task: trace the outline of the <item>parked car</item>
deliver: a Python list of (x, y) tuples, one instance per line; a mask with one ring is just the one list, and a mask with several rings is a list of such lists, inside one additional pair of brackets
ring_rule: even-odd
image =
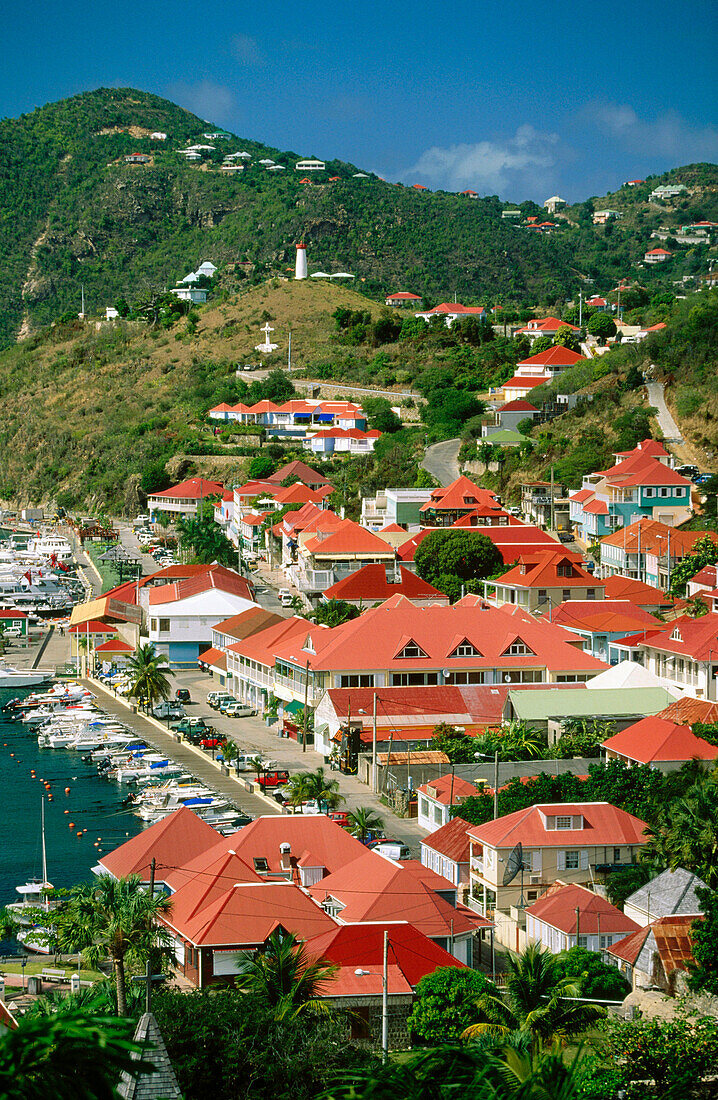
[(155, 718), (162, 719), (170, 718), (175, 719), (181, 719), (185, 717), (185, 712), (184, 707), (181, 703), (174, 701), (162, 701), (154, 706), (152, 710), (152, 714)]
[(411, 852), (408, 846), (402, 842), (389, 838), (382, 838), (370, 843), (368, 847), (379, 854), (397, 860), (405, 860), (411, 858)]
[(179, 722), (171, 722), (170, 729), (186, 736), (192, 731), (198, 731), (202, 734), (210, 728), (201, 717), (186, 717)]
[(685, 464), (675, 468), (675, 472), (682, 476), (683, 476), (692, 480), (699, 476), (700, 472), (698, 467), (692, 464)]
[(191, 704), (192, 701), (189, 689), (184, 688), (180, 688), (176, 690), (175, 697), (178, 701), (184, 704)]
[(224, 708), (220, 708), (221, 712), (228, 717), (245, 717), (257, 715), (256, 709), (236, 701), (233, 703), (228, 705)]
[(559, 531), (558, 535), (559, 541), (563, 544), (568, 544), (574, 542), (574, 537), (571, 531)]
[(226, 692), (218, 692), (216, 693), (210, 693), (207, 698), (207, 702), (212, 709), (219, 710), (222, 704), (226, 704), (237, 701), (230, 695)]
[(331, 820), (342, 827), (349, 829), (352, 827), (349, 819), (350, 816), (348, 811), (333, 811), (328, 815)]
[(204, 737), (199, 740), (199, 745), (204, 749), (217, 749), (225, 746), (226, 742), (223, 738), (215, 736), (210, 737)]
[(285, 770), (275, 770), (262, 773), (258, 778), (257, 783), (264, 789), (270, 789), (282, 786), (288, 782), (289, 778), (289, 772)]

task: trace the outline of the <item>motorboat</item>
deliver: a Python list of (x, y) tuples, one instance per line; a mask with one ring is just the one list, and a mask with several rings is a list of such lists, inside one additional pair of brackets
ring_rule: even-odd
[(45, 534), (29, 539), (27, 545), (27, 552), (41, 557), (65, 562), (73, 559), (73, 549), (69, 540), (61, 536), (53, 534)]
[(53, 678), (55, 674), (55, 669), (19, 669), (6, 664), (0, 664), (0, 689), (9, 689), (34, 686), (42, 684)]

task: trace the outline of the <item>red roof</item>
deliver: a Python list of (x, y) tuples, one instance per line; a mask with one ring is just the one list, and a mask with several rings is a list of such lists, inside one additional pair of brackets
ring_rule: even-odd
[(201, 478), (192, 478), (167, 489), (149, 494), (150, 500), (156, 497), (167, 499), (187, 499), (196, 500), (223, 494), (224, 488), (222, 483), (211, 481)]
[(199, 654), (197, 660), (200, 665), (208, 665), (226, 672), (227, 666), (227, 656), (222, 650), (211, 647)]
[(526, 913), (567, 935), (576, 934), (577, 918), (576, 909), (580, 910), (578, 916), (579, 933), (584, 934), (629, 934), (638, 930), (640, 926), (606, 899), (579, 885), (556, 882), (536, 902), (527, 907)]
[(602, 748), (639, 763), (684, 762), (694, 759), (705, 760), (715, 760), (718, 756), (718, 747), (693, 734), (689, 726), (677, 723), (659, 715), (647, 717), (620, 731), (602, 743)]
[(697, 699), (686, 695), (675, 700), (659, 713), (658, 717), (674, 722), (689, 726), (697, 722), (707, 723), (714, 723), (718, 721), (718, 704), (705, 699)]
[(197, 907), (197, 894), (205, 890), (203, 885), (197, 886), (196, 881), (181, 887), (173, 897), (173, 908), (163, 922), (197, 945), (222, 947), (262, 945), (279, 927), (291, 933), (299, 940), (304, 940), (336, 927), (336, 923), (318, 904), (293, 882), (237, 882), (225, 889), (219, 890), (214, 898), (206, 904)]
[(253, 603), (253, 593), (247, 580), (235, 572), (215, 563), (204, 567), (204, 572), (194, 576), (171, 584), (158, 586), (149, 591), (149, 606), (177, 602), (213, 590), (241, 597)]
[(456, 864), (468, 863), (470, 858), (470, 839), (468, 834), (469, 824), (457, 815), (440, 828), (421, 840), (422, 848), (427, 847), (437, 852)]
[[(422, 873), (370, 851), (366, 851), (363, 855), (338, 870), (311, 888), (310, 893), (321, 902), (331, 897), (342, 903), (341, 918), (343, 922), (408, 920), (428, 937), (445, 937), (452, 934), (459, 935), (469, 933), (476, 929), (490, 926), (490, 922), (466, 909), (453, 906), (428, 885), (423, 874), (429, 869), (421, 868)], [(446, 890), (453, 890), (452, 884), (442, 878), (441, 882)]]
[[(228, 647), (229, 652), (236, 653), (271, 668), (275, 663), (275, 652), (278, 647), (288, 641), (296, 640), (296, 644), (303, 643), (312, 624), (307, 620), (295, 616), (288, 619), (283, 619)], [(315, 632), (320, 628), (314, 627)]]
[[(564, 551), (558, 547), (554, 550), (548, 549), (535, 555), (521, 554), (517, 565), (497, 579), (497, 584), (523, 588), (556, 588), (589, 587), (599, 590), (603, 589), (603, 581), (597, 580), (584, 568), (578, 555), (569, 551)], [(565, 569), (570, 567), (572, 576), (563, 576), (558, 573), (559, 568)]]
[(670, 256), (672, 253), (662, 248), (656, 248), (647, 252), (646, 255), (661, 255)]
[(286, 621), (282, 616), (259, 607), (252, 607), (217, 623), (213, 627), (213, 631), (229, 636), (239, 641), (273, 625)]
[(478, 505), (487, 504), (494, 506), (499, 505), (496, 493), (479, 486), (463, 475), (445, 487), (440, 487), (432, 490), (430, 500), (421, 505), (420, 512), (429, 512), (443, 510), (470, 510)]
[(568, 629), (584, 630), (589, 632), (632, 633), (644, 626), (654, 629), (661, 625), (656, 618), (628, 600), (603, 600), (598, 601), (582, 600), (571, 600), (563, 603), (552, 610), (551, 621)]
[(78, 633), (83, 635), (90, 634), (114, 634), (116, 631), (116, 625), (110, 625), (98, 620), (87, 620), (89, 621), (74, 624), (69, 627), (69, 631), (72, 635)]
[(419, 301), (421, 300), (421, 296), (408, 292), (395, 292), (387, 295), (386, 298), (387, 301), (394, 300), (414, 300)]
[(14, 610), (0, 609), (0, 618), (9, 618), (22, 620), (28, 617), (26, 613), (22, 611)]
[(434, 801), (446, 806), (452, 805), (466, 798), (478, 795), (481, 791), (474, 784), (450, 773), (435, 779), (431, 780), (418, 787), (418, 791)]
[(539, 411), (536, 407), (532, 405), (524, 399), (515, 399), (503, 405), (498, 411), (501, 412), (515, 412), (524, 411), (528, 412)]
[[(634, 816), (606, 802), (571, 804), (540, 804), (523, 809), (478, 826), (470, 826), (469, 831), (471, 838), (495, 848), (513, 847), (519, 841), (526, 847), (580, 847), (611, 845), (642, 845), (646, 843), (647, 824)], [(583, 829), (549, 830), (544, 823), (549, 816), (583, 816)]]
[(303, 546), (307, 551), (319, 557), (330, 557), (334, 555), (370, 553), (391, 558), (395, 557), (395, 552), (387, 542), (352, 520), (346, 519), (334, 525), (332, 530), (324, 537), (315, 537), (306, 541)]
[(643, 582), (624, 577), (617, 574), (605, 579), (605, 600), (625, 599), (637, 606), (669, 606), (673, 601), (660, 590)]
[(412, 991), (421, 979), (439, 967), (449, 966), (463, 969), (465, 966), (408, 922), (379, 922), (345, 925), (309, 940), (306, 946), (310, 958), (325, 958), (341, 967), (326, 992), (326, 996), (357, 996), (381, 993), (381, 980), (385, 930), (388, 937), (389, 993), (399, 993)]
[(266, 480), (279, 484), (289, 476), (297, 476), (305, 484), (322, 484), (329, 485), (331, 484), (326, 477), (300, 460), (295, 460), (282, 466)]
[(446, 596), (416, 574), (402, 566), (398, 567), (399, 578), (395, 581), (388, 580), (386, 567), (382, 564), (369, 564), (341, 579), (324, 592), (324, 599), (359, 600), (365, 601), (368, 605), (385, 600), (398, 593), (409, 599), (436, 599), (446, 601)]
[(102, 867), (117, 879), (136, 873), (145, 881), (149, 881), (152, 857), (156, 860), (156, 881), (166, 881), (167, 873), (175, 869), (180, 862), (186, 862), (217, 844), (217, 832), (186, 807), (182, 807), (161, 821), (157, 822), (114, 850), (101, 857), (99, 861)]
[(541, 377), (523, 376), (516, 375), (502, 384), (501, 388), (505, 390), (510, 389), (519, 389), (530, 390), (551, 381), (551, 376), (546, 375)]
[(693, 934), (692, 927), (695, 921), (705, 919), (699, 915), (671, 915), (659, 919), (620, 940), (606, 949), (610, 954), (632, 965), (636, 964), (643, 949), (650, 937), (660, 960), (667, 978), (675, 969), (686, 970), (688, 963), (693, 961)]
[(557, 345), (537, 354), (531, 356), (517, 364), (519, 367), (526, 366), (557, 366), (568, 367), (573, 366), (580, 361), (584, 360), (585, 357), (561, 345)]
[(298, 815), (286, 816), (260, 816), (229, 837), (230, 847), (249, 865), (256, 858), (266, 859), (270, 874), (282, 874), (280, 845), (290, 844), (289, 860), (296, 882), (299, 868), (319, 868), (323, 874), (332, 872), (366, 854), (365, 846), (345, 830), (324, 815)]
[(428, 188), (423, 185), (419, 184), (416, 184), (412, 185), (414, 189), (421, 190), (427, 190)]
[(101, 654), (106, 653), (131, 653), (135, 652), (135, 647), (119, 639), (111, 639), (95, 648), (95, 653)]
[(545, 318), (533, 319), (524, 328), (517, 330), (522, 333), (533, 333), (538, 332), (547, 333), (556, 333), (561, 327), (566, 327), (575, 332), (579, 331), (578, 327), (567, 322), (554, 317), (549, 317)]
[(718, 613), (709, 613), (697, 619), (686, 616), (666, 624), (650, 637), (648, 642), (652, 647), (692, 658), (693, 660), (706, 661), (710, 659), (712, 654), (718, 653)]

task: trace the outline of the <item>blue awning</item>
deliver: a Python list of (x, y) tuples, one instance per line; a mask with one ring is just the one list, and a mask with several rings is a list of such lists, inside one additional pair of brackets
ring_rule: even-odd
[(320, 413), (317, 417), (318, 420), (324, 422), (331, 422), (334, 418), (333, 414), (329, 413)]

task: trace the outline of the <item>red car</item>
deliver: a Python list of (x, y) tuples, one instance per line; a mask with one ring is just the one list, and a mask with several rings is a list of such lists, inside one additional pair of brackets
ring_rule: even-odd
[(263, 773), (258, 777), (257, 782), (261, 787), (267, 789), (282, 786), (288, 782), (289, 778), (289, 774), (287, 770), (278, 771), (270, 771)]
[(352, 825), (349, 819), (350, 816), (348, 811), (336, 811), (329, 814), (329, 819), (344, 828), (351, 829)]
[(223, 739), (214, 737), (200, 739), (199, 744), (201, 748), (208, 749), (224, 748), (225, 743)]

